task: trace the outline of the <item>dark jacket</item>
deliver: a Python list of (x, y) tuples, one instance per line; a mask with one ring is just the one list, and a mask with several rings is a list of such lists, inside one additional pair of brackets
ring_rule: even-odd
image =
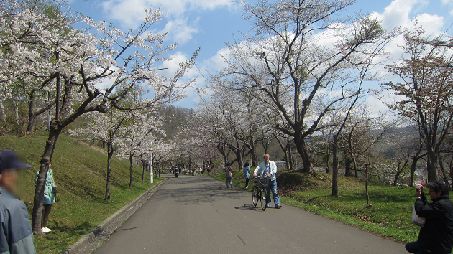
[(452, 250), (453, 238), (453, 205), (448, 196), (445, 196), (433, 201), (432, 203), (427, 202), (426, 198), (423, 194), (422, 198), (417, 200), (415, 204), (415, 208), (417, 215), (426, 219), (426, 223), (421, 229), (419, 235), (418, 242), (425, 252), (436, 254), (450, 254)]

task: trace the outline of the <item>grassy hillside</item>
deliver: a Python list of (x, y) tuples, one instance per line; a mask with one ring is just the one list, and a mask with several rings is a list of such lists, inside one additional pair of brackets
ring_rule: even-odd
[[(366, 206), (365, 188), (364, 183), (354, 178), (341, 177), (339, 180), (339, 188), (340, 192), (338, 198), (332, 197), (330, 186), (331, 179), (330, 175), (323, 174), (309, 175), (298, 174), (300, 178), (306, 179), (299, 185), (303, 187), (295, 190), (291, 190), (294, 186), (294, 182), (289, 185), (290, 188), (283, 189), (285, 194), (283, 200), (287, 204), (303, 208), (314, 213), (322, 215), (360, 228), (377, 234), (403, 242), (416, 241), (419, 228), (411, 223), (412, 208), (415, 198), (415, 189), (404, 187), (397, 187), (378, 185), (370, 185), (369, 191), (371, 206)], [(282, 181), (282, 185), (287, 186), (285, 181)], [(286, 176), (281, 178), (287, 178), (292, 176)]]
[[(133, 189), (128, 188), (129, 174), (127, 161), (114, 159), (112, 170), (112, 197), (110, 202), (106, 203), (103, 199), (105, 180), (104, 180), (106, 160), (106, 156), (101, 149), (95, 149), (69, 137), (62, 136), (57, 144), (52, 166), (54, 173), (55, 180), (58, 186), (58, 202), (54, 206), (50, 218), (49, 227), (55, 231), (45, 236), (36, 238), (35, 240), (39, 253), (53, 254), (62, 252), (71, 244), (76, 242), (80, 236), (86, 234), (108, 217), (149, 188), (149, 179), (143, 184), (140, 179), (141, 173), (139, 167), (135, 167), (135, 184)], [(35, 174), (38, 168), (38, 164), (45, 142), (45, 137), (26, 137), (22, 138), (12, 137), (0, 137), (0, 149), (10, 149), (16, 151), (33, 166), (33, 170), (22, 172), (22, 187), (19, 194), (30, 210), (32, 207)]]
[[(414, 200), (415, 190), (411, 188), (403, 187), (396, 187), (377, 185), (371, 185), (369, 190), (372, 207), (367, 207), (364, 191), (364, 183), (358, 179), (352, 178), (340, 177), (339, 182), (340, 194), (338, 198), (331, 197), (331, 176), (323, 173), (309, 174), (305, 174), (293, 172), (285, 172), (280, 174), (278, 179), (279, 185), (279, 191), (282, 195), (282, 200), (284, 204), (295, 206), (320, 215), (343, 222), (380, 235), (386, 237), (405, 242), (416, 240), (419, 228), (411, 223), (412, 208)], [(235, 171), (233, 181), (235, 186), (242, 187), (244, 183), (240, 172)], [(214, 176), (217, 180), (225, 181), (224, 173), (219, 171)]]

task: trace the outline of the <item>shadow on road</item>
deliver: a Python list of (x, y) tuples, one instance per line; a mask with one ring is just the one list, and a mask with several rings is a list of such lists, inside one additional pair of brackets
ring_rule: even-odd
[(245, 204), (242, 206), (233, 207), (237, 210), (250, 211), (259, 212), (263, 212), (261, 208), (256, 207), (252, 204)]
[(169, 179), (166, 185), (164, 186), (155, 194), (154, 199), (161, 200), (172, 199), (185, 205), (192, 205), (200, 203), (213, 202), (217, 199), (221, 198), (234, 199), (240, 199), (243, 192), (236, 190), (226, 190), (222, 183), (206, 177), (181, 177), (177, 178)]

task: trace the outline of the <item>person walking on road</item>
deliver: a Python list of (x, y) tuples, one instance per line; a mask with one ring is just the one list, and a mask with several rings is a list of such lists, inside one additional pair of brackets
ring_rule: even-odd
[(406, 249), (409, 253), (420, 254), (426, 254), (430, 253), (435, 254), (449, 254), (452, 252), (453, 236), (453, 204), (449, 198), (449, 187), (445, 184), (439, 181), (435, 181), (428, 184), (430, 198), (432, 202), (428, 202), (423, 190), (423, 186), (419, 185), (417, 188), (417, 199), (415, 203), (415, 209), (417, 216), (425, 219), (425, 223), (421, 228), (417, 241), (406, 245)]
[(232, 167), (231, 166), (227, 166), (225, 170), (226, 176), (226, 188), (229, 189), (233, 189), (232, 179), (233, 177)]
[(269, 177), (270, 179), (268, 186), (268, 190), (266, 193), (266, 207), (270, 207), (269, 206), (271, 202), (270, 196), (270, 192), (272, 192), (274, 201), (274, 204), (276, 209), (280, 209), (281, 208), (279, 195), (278, 194), (277, 180), (276, 177), (277, 171), (277, 167), (275, 162), (270, 160), (270, 155), (266, 153), (263, 157), (264, 161), (260, 163), (254, 172), (254, 177)]
[(0, 154), (0, 234), (0, 253), (11, 254), (34, 254), (36, 253), (33, 241), (32, 229), (29, 221), (27, 208), (24, 203), (15, 196), (18, 186), (18, 175), (17, 171), (23, 169), (29, 169), (31, 166), (21, 161), (15, 153), (11, 151), (2, 151)]
[(245, 189), (247, 189), (249, 185), (250, 177), (250, 164), (247, 162), (246, 162), (243, 167), (243, 175), (245, 182), (244, 190)]
[[(50, 233), (51, 231), (47, 226), (50, 213), (53, 205), (56, 201), (57, 187), (54, 180), (53, 173), (51, 166), (50, 162), (48, 165), (47, 163), (48, 169), (46, 177), (45, 187), (43, 200), (43, 204), (42, 227), (42, 232), (45, 233)], [(39, 172), (38, 171), (37, 176), (38, 177), (39, 176)]]

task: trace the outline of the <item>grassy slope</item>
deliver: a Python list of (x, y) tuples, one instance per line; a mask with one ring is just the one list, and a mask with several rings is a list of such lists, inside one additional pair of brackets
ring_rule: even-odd
[[(404, 188), (385, 186), (371, 185), (369, 190), (372, 206), (373, 207), (367, 208), (364, 192), (364, 183), (352, 178), (340, 177), (339, 185), (340, 191), (340, 195), (337, 199), (330, 196), (331, 191), (330, 186), (331, 179), (330, 175), (325, 174), (307, 175), (295, 173), (284, 173), (279, 176), (280, 187), (280, 191), (283, 195), (282, 200), (284, 204), (299, 207), (311, 212), (355, 226), (382, 236), (405, 242), (416, 240), (419, 228), (411, 224), (412, 207), (414, 200), (414, 190), (410, 188)], [(242, 187), (244, 183), (240, 172), (234, 171), (234, 186)], [(225, 177), (223, 172), (218, 172), (214, 177), (218, 180), (224, 181)]]
[[(141, 194), (149, 187), (148, 183), (141, 183), (140, 176), (141, 172), (139, 168), (135, 168), (135, 185), (133, 189), (128, 189), (128, 162), (116, 159), (113, 160), (112, 195), (111, 201), (107, 203), (103, 201), (105, 180), (104, 180), (106, 160), (106, 156), (100, 149), (96, 149), (65, 136), (61, 136), (54, 155), (53, 164), (54, 175), (59, 191), (58, 198), (59, 202), (54, 205), (50, 218), (49, 227), (54, 230), (51, 234), (35, 239), (38, 252), (47, 254), (60, 253), (71, 244), (76, 242), (81, 236), (89, 232), (108, 217)], [(22, 188), (19, 194), (31, 210), (34, 190), (34, 179), (38, 164), (45, 142), (45, 137), (28, 137), (24, 138), (10, 137), (0, 137), (0, 149), (10, 149), (16, 151), (33, 165), (33, 170), (22, 173)]]
[(369, 186), (369, 192), (372, 206), (367, 208), (364, 187), (364, 183), (352, 178), (341, 177), (339, 182), (340, 194), (338, 198), (332, 197), (330, 187), (330, 176), (323, 174), (315, 176), (311, 176), (311, 178), (319, 178), (311, 181), (315, 183), (314, 187), (306, 187), (294, 192), (288, 192), (282, 200), (287, 204), (303, 208), (308, 211), (340, 221), (383, 236), (403, 242), (407, 242), (416, 240), (419, 228), (411, 223), (412, 208), (414, 201), (414, 189), (408, 188), (374, 185)]

